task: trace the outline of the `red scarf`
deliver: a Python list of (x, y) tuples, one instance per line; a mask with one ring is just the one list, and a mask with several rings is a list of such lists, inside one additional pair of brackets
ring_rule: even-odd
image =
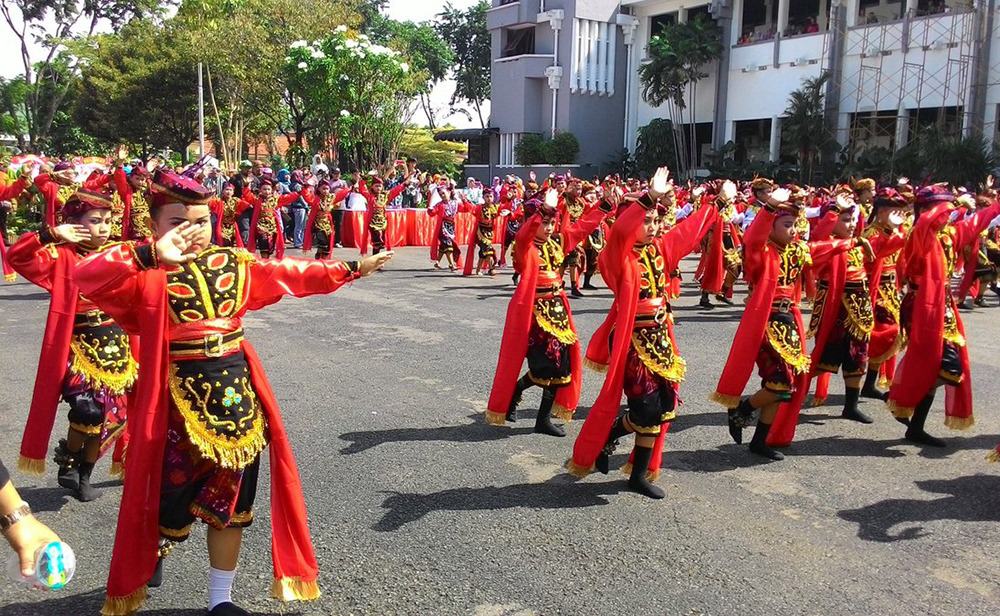
[[(130, 614), (141, 606), (147, 594), (146, 585), (155, 570), (159, 537), (159, 498), (169, 405), (166, 374), (169, 369), (166, 273), (161, 269), (143, 271), (137, 276), (138, 300), (135, 304), (101, 306), (118, 321), (136, 327), (142, 341), (140, 377), (136, 387), (135, 410), (131, 415), (130, 450), (126, 462), (126, 475), (112, 557), (103, 614), (110, 616)], [(242, 345), (249, 368), (252, 383), (266, 416), (270, 438), (272, 560), (274, 576), (271, 595), (284, 600), (308, 600), (319, 598), (318, 569), (307, 523), (306, 510), (294, 455), (286, 434), (276, 400), (257, 355), (248, 341)], [(103, 271), (101, 260), (122, 258), (123, 248), (110, 250), (99, 260), (88, 259), (76, 272), (83, 291), (99, 290), (107, 278)]]
[[(602, 276), (615, 295), (615, 299), (606, 319), (592, 337), (587, 350), (588, 365), (606, 373), (603, 386), (574, 445), (573, 458), (566, 464), (573, 474), (584, 475), (593, 470), (594, 463), (607, 441), (608, 436), (619, 412), (623, 391), (624, 369), (630, 347), (639, 296), (641, 271), (634, 250), (636, 242), (640, 241), (647, 209), (632, 204), (615, 221), (607, 244), (600, 257)], [(672, 271), (683, 257), (690, 253), (717, 220), (717, 209), (709, 204), (701, 208), (658, 239), (660, 253), (663, 257), (665, 274)], [(662, 430), (655, 443), (648, 471), (654, 477), (658, 476), (662, 458), (662, 447), (666, 430)], [(670, 338), (676, 353), (680, 352), (671, 326)], [(612, 332), (618, 333), (609, 347), (609, 339)]]
[[(950, 203), (941, 203), (922, 213), (901, 252), (897, 268), (900, 275), (917, 285), (915, 307), (908, 333), (907, 353), (899, 363), (890, 390), (888, 404), (896, 417), (910, 417), (917, 405), (930, 393), (938, 379), (943, 349), (945, 301), (950, 302), (956, 318), (958, 330), (965, 337), (964, 325), (951, 297), (944, 255), (937, 233), (947, 225), (952, 209)], [(974, 423), (970, 365), (967, 347), (962, 346), (959, 353), (964, 377), (959, 385), (946, 387), (946, 426), (957, 429), (970, 427)], [(954, 250), (958, 254), (977, 239), (979, 234), (1000, 211), (1000, 202), (980, 210), (973, 216), (955, 224)]]

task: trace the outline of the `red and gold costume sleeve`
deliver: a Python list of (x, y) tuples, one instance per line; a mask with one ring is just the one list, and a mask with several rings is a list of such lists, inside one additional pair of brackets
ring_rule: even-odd
[(58, 197), (59, 189), (59, 184), (53, 180), (49, 174), (40, 174), (34, 180), (34, 186), (42, 195), (46, 202), (44, 218), (46, 224), (50, 226), (56, 225), (56, 214), (59, 207)]
[(140, 329), (139, 312), (135, 308), (138, 304), (142, 289), (141, 271), (148, 268), (142, 264), (153, 265), (153, 247), (150, 243), (138, 244), (129, 242), (116, 245), (82, 260), (75, 269), (74, 278), (82, 294), (92, 301), (111, 316), (126, 331), (131, 334), (138, 334)]
[(25, 233), (7, 252), (7, 258), (12, 268), (30, 282), (48, 291), (52, 291), (54, 266), (59, 254), (54, 248), (57, 243), (46, 228), (39, 232)]
[(331, 293), (348, 283), (360, 278), (359, 264), (355, 262), (327, 261), (288, 257), (281, 259), (256, 261), (250, 266), (251, 282), (248, 299), (247, 310), (256, 310), (275, 303), (287, 295), (301, 297)]
[(704, 237), (716, 224), (718, 217), (718, 210), (710, 205), (703, 205), (696, 212), (685, 218), (674, 227), (659, 238), (660, 250), (667, 260), (665, 268), (668, 272), (676, 269), (681, 259), (691, 253), (701, 242)]
[(594, 231), (611, 211), (612, 207), (606, 202), (602, 201), (600, 206), (584, 214), (574, 223), (564, 225), (562, 230), (563, 240), (562, 248), (567, 254), (574, 249)]
[(30, 181), (27, 177), (22, 176), (9, 185), (0, 186), (0, 201), (15, 199), (30, 185)]

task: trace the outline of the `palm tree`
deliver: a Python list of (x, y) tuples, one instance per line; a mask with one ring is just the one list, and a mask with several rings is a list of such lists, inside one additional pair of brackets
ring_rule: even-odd
[(824, 73), (818, 77), (804, 80), (802, 86), (790, 94), (782, 125), (782, 134), (797, 150), (799, 157), (799, 182), (808, 184), (813, 180), (814, 170), (821, 153), (825, 152), (834, 142), (825, 122), (824, 105), (824, 89), (829, 77), (829, 73)]

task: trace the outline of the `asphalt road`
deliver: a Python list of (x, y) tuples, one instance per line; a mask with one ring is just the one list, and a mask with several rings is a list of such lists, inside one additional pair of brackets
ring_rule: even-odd
[[(260, 614), (394, 614), (495, 616), (648, 614), (681, 615), (995, 614), (1000, 607), (1000, 475), (983, 457), (1000, 439), (1000, 338), (996, 306), (967, 314), (979, 422), (969, 432), (945, 434), (940, 401), (928, 426), (933, 433), (948, 437), (948, 449), (923, 451), (901, 441), (901, 427), (875, 402), (862, 403), (878, 420), (869, 427), (839, 419), (840, 382), (834, 381), (830, 406), (805, 412), (794, 446), (782, 463), (761, 464), (728, 440), (722, 410), (705, 399), (715, 385), (740, 314), (740, 307), (701, 312), (688, 273), (684, 296), (676, 304), (679, 343), (689, 366), (682, 410), (668, 439), (662, 479), (668, 498), (655, 502), (625, 491), (618, 472), (577, 482), (561, 471), (580, 424), (563, 440), (531, 434), (528, 408), (538, 403), (538, 389), (527, 394), (516, 428), (494, 428), (482, 422), (511, 286), (509, 276), (470, 279), (429, 269), (425, 249), (403, 249), (388, 270), (329, 297), (287, 300), (247, 319), (248, 334), (258, 347), (280, 402), (302, 474), (321, 574), (322, 600), (300, 606), (279, 604), (267, 598), (271, 578), (266, 465), (262, 472), (256, 523), (248, 533), (236, 583), (236, 602)], [(76, 551), (81, 568), (69, 589), (52, 593), (29, 592), (0, 579), (0, 615), (95, 615), (101, 605), (121, 486), (106, 480), (107, 461), (97, 469), (105, 495), (95, 503), (80, 504), (55, 485), (54, 468), (43, 481), (16, 474), (23, 496)], [(25, 283), (0, 286), (0, 457), (12, 464), (29, 401), (47, 303), (45, 294)], [(202, 527), (167, 560), (165, 586), (152, 592), (145, 614), (204, 614), (207, 567)], [(581, 338), (587, 341), (611, 303), (604, 289), (572, 303)], [(599, 391), (601, 376), (585, 373), (582, 412)], [(62, 411), (55, 433), (66, 429)]]

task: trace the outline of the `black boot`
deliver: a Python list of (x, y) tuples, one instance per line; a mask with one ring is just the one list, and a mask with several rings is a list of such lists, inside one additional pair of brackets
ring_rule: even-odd
[(766, 445), (767, 438), (771, 425), (758, 421), (758, 423), (748, 449), (756, 455), (767, 458), (774, 461), (779, 461), (785, 459), (782, 453), (771, 448)]
[(736, 444), (742, 444), (743, 440), (743, 429), (753, 424), (756, 420), (759, 414), (757, 410), (752, 407), (749, 397), (742, 399), (736, 408), (728, 409), (727, 414), (729, 432), (731, 436)]
[(632, 471), (628, 481), (628, 485), (629, 489), (642, 495), (655, 499), (663, 499), (666, 493), (660, 488), (652, 484), (647, 477), (648, 468), (652, 455), (652, 448), (646, 447), (641, 447), (637, 445), (634, 449), (634, 455)]
[(94, 463), (81, 461), (79, 465), (79, 486), (77, 492), (77, 498), (82, 502), (89, 502), (95, 500), (100, 496), (101, 492), (90, 484), (91, 475), (95, 465)]
[(596, 290), (598, 288), (591, 284), (592, 274), (584, 274), (584, 283), (582, 286), (583, 289), (588, 290)]
[(526, 374), (518, 380), (514, 394), (506, 414), (506, 421), (513, 423), (516, 422), (516, 414), (517, 408), (522, 400), (523, 392), (532, 386), (533, 383)]
[(79, 471), (79, 457), (82, 451), (72, 452), (68, 451), (68, 443), (66, 439), (61, 439), (55, 451), (53, 459), (58, 466), (58, 484), (62, 487), (74, 491), (78, 491), (80, 482)]
[(732, 300), (728, 298), (725, 294), (717, 294), (715, 297), (716, 300), (724, 304), (731, 306), (734, 304)]
[(147, 585), (150, 588), (157, 588), (163, 585), (163, 565), (164, 557), (159, 555), (153, 575)]
[(862, 389), (861, 388), (860, 396), (865, 398), (876, 399), (885, 401), (888, 397), (888, 392), (882, 392), (877, 389), (877, 383), (879, 370), (878, 368), (868, 369), (866, 376)]
[(703, 291), (699, 306), (703, 308), (710, 309), (714, 309), (715, 305), (711, 303), (709, 297), (709, 293)]
[(858, 409), (858, 401), (861, 389), (849, 387), (845, 389), (845, 401), (842, 413), (843, 418), (870, 425), (873, 421), (870, 417)]
[(580, 298), (584, 297), (584, 295), (577, 285), (572, 285), (571, 288), (571, 296), (576, 298)]
[(553, 424), (551, 420), (551, 412), (555, 397), (555, 391), (551, 388), (544, 388), (541, 402), (535, 424), (534, 432), (557, 437), (565, 437), (565, 430), (560, 426)]
[(624, 426), (624, 416), (620, 416), (616, 421), (612, 427), (605, 445), (595, 461), (595, 468), (604, 475), (608, 474), (609, 470), (609, 457), (617, 448), (619, 439), (631, 432)]
[(942, 439), (931, 436), (925, 432), (924, 426), (932, 404), (934, 400), (934, 393), (933, 391), (925, 397), (915, 409), (905, 434), (905, 439), (912, 442), (925, 445), (937, 447), (945, 447), (946, 443)]

